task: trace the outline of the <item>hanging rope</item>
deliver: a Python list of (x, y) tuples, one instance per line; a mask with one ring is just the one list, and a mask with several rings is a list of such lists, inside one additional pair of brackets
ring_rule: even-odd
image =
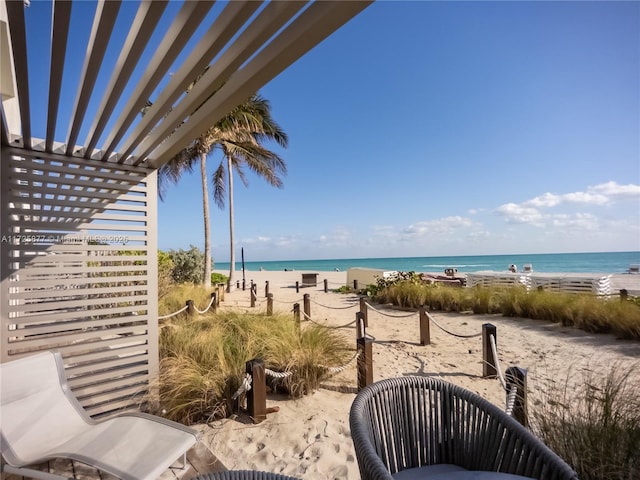
[(352, 321), (346, 324), (339, 326), (334, 326), (326, 325), (319, 323), (315, 321), (303, 311), (302, 314), (305, 318), (307, 320), (321, 327), (334, 329), (345, 328), (351, 325), (356, 323), (355, 319)]
[(202, 314), (206, 313), (211, 307), (213, 304), (215, 299), (212, 295), (209, 305), (203, 310), (202, 311), (197, 308), (198, 307), (193, 306), (194, 309), (197, 313)]
[(293, 371), (281, 372), (276, 372), (267, 368), (265, 368), (265, 374), (271, 377), (276, 378), (286, 378), (292, 375)]
[(512, 415), (515, 404), (517, 397), (517, 387), (516, 385), (512, 385), (511, 389), (508, 394), (507, 399), (505, 411), (508, 415)]
[(335, 307), (321, 304), (317, 302), (312, 299), (311, 302), (313, 302), (315, 304), (324, 308), (336, 310), (341, 310), (350, 309), (358, 306), (357, 304), (341, 307)]
[(465, 335), (455, 333), (450, 331), (446, 329), (442, 326), (427, 312), (426, 313), (427, 315), (430, 320), (438, 327), (443, 331), (448, 334), (459, 338), (472, 338), (477, 337), (482, 335), (482, 333), (473, 334)]
[(161, 320), (172, 317), (181, 313), (188, 309), (189, 307), (187, 304), (186, 306), (179, 310), (173, 313), (167, 315), (161, 316), (158, 317), (158, 320)]
[(361, 353), (361, 351), (357, 351), (355, 354), (348, 362), (341, 366), (337, 367), (327, 367), (323, 365), (318, 365), (318, 367), (322, 368), (326, 368), (329, 373), (334, 374), (340, 373), (350, 366), (350, 365), (358, 359)]
[(494, 335), (490, 335), (490, 342), (493, 355), (496, 365), (495, 365), (497, 373), (498, 373), (498, 377), (502, 386), (505, 391), (507, 390), (506, 382), (501, 370), (501, 369), (497, 353), (497, 349), (495, 337)]
[(245, 373), (244, 377), (240, 386), (234, 394), (233, 393), (232, 399), (234, 400), (251, 389), (252, 380), (252, 376), (250, 374), (246, 373)]
[(368, 302), (364, 302), (367, 306), (367, 307), (384, 316), (390, 317), (393, 318), (407, 318), (413, 316), (417, 313), (413, 312), (412, 313), (405, 315), (391, 315), (385, 312), (379, 310), (370, 305)]

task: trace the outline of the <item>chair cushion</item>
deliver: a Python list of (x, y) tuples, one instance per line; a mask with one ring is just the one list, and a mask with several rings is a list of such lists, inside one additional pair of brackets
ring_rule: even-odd
[(433, 480), (521, 480), (530, 478), (506, 473), (486, 471), (470, 471), (456, 465), (448, 464), (436, 464), (426, 466), (408, 469), (396, 473), (391, 476), (396, 480), (422, 480), (426, 479)]

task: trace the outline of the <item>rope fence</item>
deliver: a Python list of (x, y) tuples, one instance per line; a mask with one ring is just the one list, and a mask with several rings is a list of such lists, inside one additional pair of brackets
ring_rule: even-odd
[[(333, 306), (314, 301), (308, 293), (303, 295), (304, 310), (301, 318), (322, 328), (339, 329), (356, 326), (356, 352), (350, 360), (343, 365), (335, 367), (320, 365), (315, 367), (326, 370), (328, 374), (334, 375), (344, 371), (356, 361), (356, 369), (358, 390), (373, 382), (372, 348), (375, 338), (366, 333), (370, 312), (386, 318), (405, 319), (418, 316), (420, 331), (420, 345), (430, 345), (429, 325), (432, 323), (445, 333), (458, 338), (470, 339), (482, 336), (483, 350), (483, 378), (497, 378), (506, 394), (506, 404), (505, 411), (523, 424), (527, 425), (526, 384), (526, 370), (516, 367), (509, 367), (504, 375), (499, 361), (495, 326), (484, 323), (481, 333), (467, 334), (457, 333), (444, 326), (422, 307), (418, 311), (399, 315), (390, 313), (372, 305), (361, 295), (359, 305), (361, 310), (355, 313), (355, 320), (339, 325), (326, 325), (311, 317), (311, 303), (329, 310), (348, 310), (358, 306), (356, 303), (343, 306)], [(243, 378), (240, 386), (233, 396), (234, 400), (246, 393), (249, 410), (255, 409), (257, 404), (266, 403), (266, 387), (256, 385), (265, 382), (266, 377), (281, 379), (287, 378), (294, 374), (295, 367), (282, 373), (266, 368), (262, 362), (256, 359), (247, 363), (247, 372)], [(216, 306), (216, 301), (221, 297), (213, 293), (210, 301), (205, 309), (199, 310), (190, 299), (185, 306), (176, 312), (158, 317), (159, 321), (186, 312), (203, 314)], [(277, 302), (293, 306), (294, 319), (300, 324), (300, 301), (287, 301), (279, 300)], [(273, 313), (274, 294), (269, 293), (269, 282), (266, 282), (265, 289), (268, 316)], [(251, 280), (250, 293), (251, 307), (255, 307), (258, 300), (257, 285)], [(254, 421), (266, 418), (260, 411), (254, 411)], [(298, 281), (295, 289), (299, 288)]]
[(218, 294), (215, 292), (211, 294), (211, 299), (209, 303), (205, 309), (201, 310), (197, 308), (192, 300), (187, 300), (186, 305), (177, 311), (172, 313), (156, 317), (160, 320), (168, 319), (186, 311), (193, 312), (200, 314), (203, 314), (210, 310), (213, 306), (214, 308), (216, 303), (219, 298)]

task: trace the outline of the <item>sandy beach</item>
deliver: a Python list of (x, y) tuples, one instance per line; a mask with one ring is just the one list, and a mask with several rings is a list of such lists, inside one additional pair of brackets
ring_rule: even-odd
[[(620, 340), (611, 335), (597, 335), (540, 321), (504, 317), (496, 315), (448, 314), (435, 312), (431, 315), (440, 326), (431, 325), (431, 345), (419, 345), (418, 313), (372, 305), (368, 312), (369, 327), (366, 332), (373, 336), (373, 380), (406, 375), (426, 375), (438, 377), (473, 391), (504, 408), (505, 392), (498, 379), (482, 378), (482, 337), (460, 338), (444, 331), (464, 336), (480, 333), (484, 323), (496, 325), (499, 363), (502, 370), (512, 365), (527, 369), (529, 404), (544, 396), (550, 381), (563, 385), (567, 378), (579, 382), (583, 373), (606, 371), (612, 364), (627, 366), (640, 363), (640, 342)], [(275, 472), (310, 480), (335, 479), (356, 480), (360, 478), (349, 431), (348, 413), (356, 391), (355, 364), (328, 380), (314, 393), (297, 400), (270, 394), (267, 406), (279, 406), (279, 412), (269, 414), (266, 421), (255, 425), (242, 416), (200, 426), (206, 444), (229, 469), (250, 469)], [(245, 309), (252, 311), (266, 310), (265, 281), (269, 281), (269, 290), (274, 296), (274, 310), (290, 314), (293, 303), (302, 303), (304, 293), (311, 296), (311, 320), (324, 325), (341, 326), (353, 321), (359, 305), (358, 296), (324, 292), (323, 282), (326, 278), (330, 291), (346, 283), (346, 272), (320, 272), (318, 287), (301, 288), (296, 293), (295, 282), (301, 280), (301, 271), (278, 272), (246, 272), (247, 289), (226, 293), (222, 308)], [(640, 276), (627, 275), (615, 280), (614, 287), (637, 290)], [(256, 306), (251, 309), (248, 283), (253, 280), (257, 286)], [(351, 325), (340, 330), (355, 346), (355, 327)], [(640, 372), (636, 369), (634, 381), (640, 382)]]

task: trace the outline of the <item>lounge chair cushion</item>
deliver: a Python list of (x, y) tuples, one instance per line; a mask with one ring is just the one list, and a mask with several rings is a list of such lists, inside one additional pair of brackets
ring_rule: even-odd
[(103, 421), (94, 421), (84, 411), (70, 391), (65, 376), (60, 353), (44, 352), (1, 364), (1, 376), (0, 402), (2, 421), (0, 428), (0, 437), (2, 445), (2, 455), (7, 463), (14, 467), (21, 467), (55, 458), (69, 458), (91, 465), (126, 480), (155, 479), (184, 454), (199, 439), (197, 431), (159, 417), (140, 413), (122, 414)]
[(437, 464), (403, 470), (392, 475), (395, 480), (423, 480), (427, 479), (432, 480), (517, 480), (528, 479), (530, 478), (506, 473), (486, 471), (470, 471), (456, 465), (448, 464)]

